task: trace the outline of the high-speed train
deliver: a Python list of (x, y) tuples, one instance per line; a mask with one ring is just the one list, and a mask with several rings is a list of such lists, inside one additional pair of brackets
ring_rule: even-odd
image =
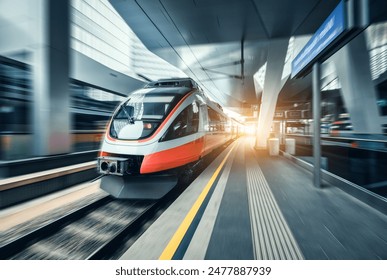
[(156, 199), (161, 197), (176, 185), (179, 174), (185, 169), (189, 169), (209, 153), (237, 136), (238, 130), (236, 123), (225, 114), (220, 106), (209, 99), (192, 79), (172, 79), (155, 81), (129, 95), (127, 99), (118, 106), (107, 128), (98, 159), (98, 167), (99, 173), (106, 175), (101, 178), (101, 188), (115, 197), (120, 198), (147, 198)]

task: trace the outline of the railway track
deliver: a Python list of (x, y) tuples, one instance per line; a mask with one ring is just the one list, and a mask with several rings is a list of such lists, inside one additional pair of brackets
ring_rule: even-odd
[(154, 201), (134, 201), (114, 200), (110, 197), (104, 197), (72, 212), (66, 214), (43, 226), (22, 235), (5, 244), (0, 247), (0, 259), (53, 259), (57, 260), (66, 259), (104, 259), (109, 257), (115, 249), (121, 245), (121, 240), (126, 237), (145, 221), (152, 213), (152, 209), (155, 210), (159, 203)]
[(117, 200), (104, 193), (100, 193), (78, 202), (78, 206), (68, 205), (50, 217), (36, 219), (15, 232), (0, 233), (0, 259), (31, 260), (60, 260), (113, 259), (118, 258), (133, 242), (180, 194), (200, 173), (211, 160), (208, 156), (197, 171), (190, 175), (190, 179), (181, 183), (161, 199), (157, 200)]

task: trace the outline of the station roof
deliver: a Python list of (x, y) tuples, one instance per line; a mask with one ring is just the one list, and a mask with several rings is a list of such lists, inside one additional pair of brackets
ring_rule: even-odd
[[(255, 91), (254, 86), (253, 76), (267, 61), (269, 43), (273, 40), (288, 40), (293, 36), (303, 36), (313, 34), (337, 5), (339, 0), (290, 0), (169, 0), (150, 1), (146, 0), (109, 0), (114, 7), (145, 45), (149, 49), (167, 61), (181, 69), (189, 76), (198, 82), (209, 95), (223, 106), (236, 108), (249, 107), (260, 102), (260, 93)], [(304, 97), (293, 97), (300, 93), (310, 91), (310, 77), (303, 79), (285, 81), (283, 91), (291, 100)], [(384, 0), (370, 0), (372, 20), (376, 21), (386, 18), (387, 10)]]

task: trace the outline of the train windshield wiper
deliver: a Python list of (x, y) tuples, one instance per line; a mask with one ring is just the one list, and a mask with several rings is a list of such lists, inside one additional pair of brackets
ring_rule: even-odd
[(125, 114), (128, 120), (129, 124), (134, 124), (136, 119), (133, 116), (131, 117), (126, 109), (126, 107), (124, 103), (121, 106), (121, 107)]

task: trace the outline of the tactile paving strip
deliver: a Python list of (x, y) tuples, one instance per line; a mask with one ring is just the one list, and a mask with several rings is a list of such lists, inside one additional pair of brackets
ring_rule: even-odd
[(252, 231), (255, 258), (263, 260), (286, 260), (284, 259), (298, 260), (304, 258), (295, 239), (294, 238), (271, 191), (262, 171), (257, 162), (252, 156), (246, 156), (248, 191), (250, 215)]

